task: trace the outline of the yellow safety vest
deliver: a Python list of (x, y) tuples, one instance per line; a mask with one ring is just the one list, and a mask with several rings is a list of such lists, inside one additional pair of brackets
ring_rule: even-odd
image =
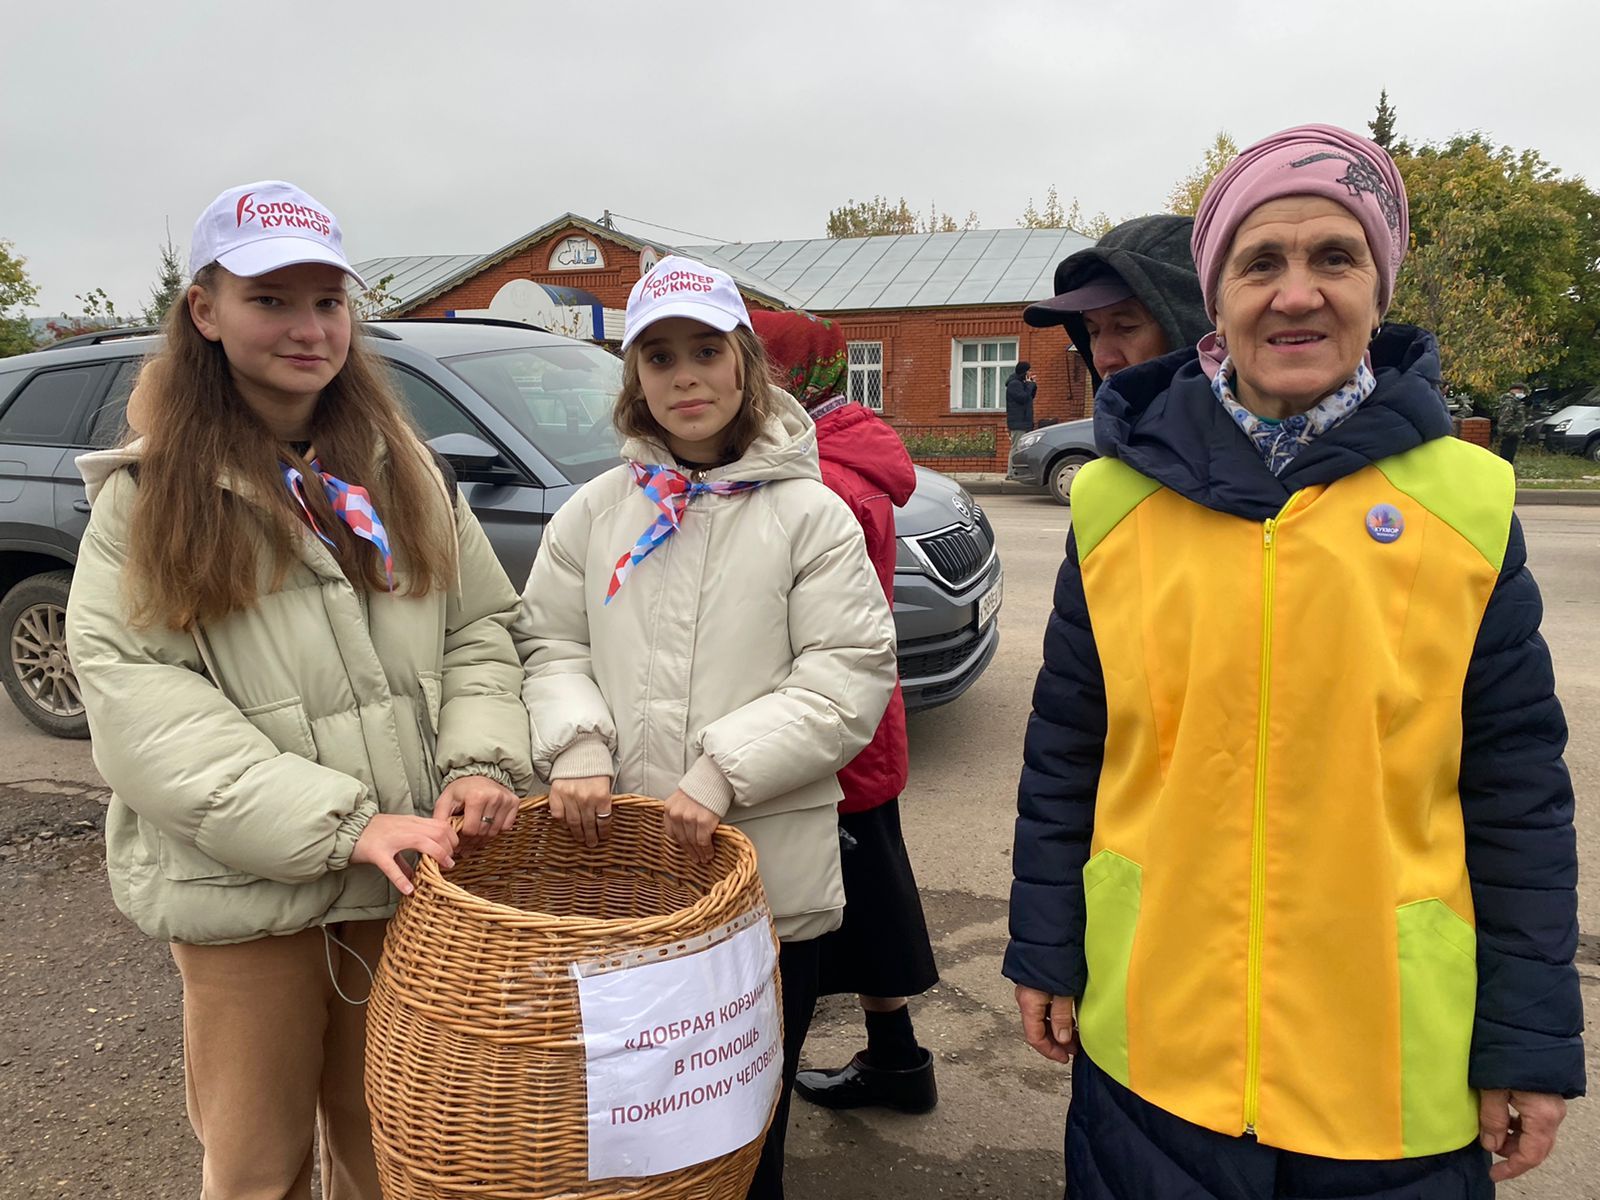
[(1293, 496), (1265, 523), (1206, 509), (1109, 458), (1086, 466), (1073, 485), (1073, 520), (1087, 603), (1104, 676), (1109, 721), (1090, 858), (1084, 869), (1088, 982), (1079, 1007), (1082, 1043), (1092, 1060), (1144, 1099), (1195, 1124), (1296, 1152), (1346, 1159), (1391, 1159), (1453, 1151), (1477, 1137), (1477, 1100), (1466, 1079), (1476, 997), (1475, 933), (1459, 790), (1464, 680), (1480, 624), (1504, 558), (1514, 500), (1513, 473), (1498, 457), (1445, 437)]

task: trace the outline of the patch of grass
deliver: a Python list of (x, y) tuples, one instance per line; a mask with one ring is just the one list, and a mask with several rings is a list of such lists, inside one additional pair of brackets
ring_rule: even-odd
[(1530, 488), (1600, 490), (1600, 463), (1575, 455), (1552, 454), (1540, 449), (1523, 447), (1519, 451), (1514, 465), (1518, 487)]

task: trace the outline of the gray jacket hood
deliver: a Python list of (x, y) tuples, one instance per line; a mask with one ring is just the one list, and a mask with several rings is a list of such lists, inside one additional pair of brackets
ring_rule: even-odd
[[(1058, 264), (1053, 282), (1057, 296), (1084, 285), (1089, 279), (1108, 270), (1118, 275), (1157, 320), (1166, 335), (1168, 353), (1193, 345), (1214, 327), (1205, 307), (1190, 244), (1194, 218), (1165, 214), (1135, 218), (1109, 231), (1095, 246), (1076, 252)], [(1087, 368), (1096, 390), (1102, 382), (1093, 365), (1087, 329), (1080, 313), (1061, 313), (1058, 323), (1064, 325)]]

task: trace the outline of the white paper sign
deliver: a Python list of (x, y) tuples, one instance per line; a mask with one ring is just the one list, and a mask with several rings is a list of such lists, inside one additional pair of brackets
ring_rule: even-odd
[(773, 979), (776, 955), (765, 919), (698, 953), (582, 978), (578, 981), (587, 1059), (589, 1179), (659, 1175), (730, 1153), (759, 1137), (778, 1092), (782, 1065), (781, 1026)]

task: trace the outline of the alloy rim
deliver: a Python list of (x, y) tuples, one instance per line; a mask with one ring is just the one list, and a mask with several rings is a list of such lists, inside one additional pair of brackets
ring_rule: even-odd
[(71, 666), (65, 635), (66, 613), (64, 607), (49, 603), (39, 603), (24, 609), (16, 619), (11, 632), (11, 657), (12, 669), (23, 691), (38, 708), (56, 717), (69, 718), (83, 715), (84, 709), (81, 694)]

